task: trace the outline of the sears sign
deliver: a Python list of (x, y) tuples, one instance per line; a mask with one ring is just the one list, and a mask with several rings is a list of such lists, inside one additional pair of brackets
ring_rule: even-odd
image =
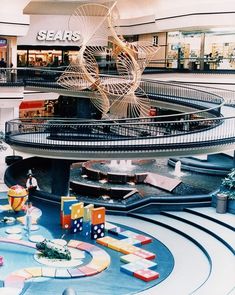
[(40, 30), (37, 35), (37, 37), (36, 37), (38, 41), (69, 41), (76, 42), (80, 40), (81, 38), (80, 32), (76, 31), (64, 30), (65, 31), (59, 30), (60, 31), (48, 30)]

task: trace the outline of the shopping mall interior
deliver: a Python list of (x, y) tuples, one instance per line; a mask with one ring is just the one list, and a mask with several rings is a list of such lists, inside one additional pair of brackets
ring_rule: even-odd
[(235, 295), (235, 60), (235, 2), (231, 0), (178, 0), (174, 1), (166, 0), (83, 0), (1, 0), (0, 21), (0, 271), (0, 295), (102, 295), (156, 295)]

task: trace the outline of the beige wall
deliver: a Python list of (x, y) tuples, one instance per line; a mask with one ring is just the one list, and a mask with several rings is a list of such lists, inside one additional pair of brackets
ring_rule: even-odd
[(163, 61), (166, 57), (166, 52), (167, 34), (165, 33), (156, 33), (152, 34), (145, 34), (139, 35), (139, 41), (144, 41), (153, 42), (153, 36), (157, 36), (158, 38), (158, 43), (159, 49), (157, 53), (153, 56), (152, 61), (151, 63), (150, 61), (149, 67), (154, 66), (161, 67), (165, 67), (165, 63)]

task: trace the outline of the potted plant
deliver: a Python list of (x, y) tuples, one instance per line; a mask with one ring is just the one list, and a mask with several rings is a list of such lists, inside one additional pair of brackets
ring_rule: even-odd
[(219, 192), (220, 194), (224, 194), (227, 195), (227, 211), (231, 213), (235, 214), (235, 168), (233, 168), (229, 174), (222, 180), (222, 183)]

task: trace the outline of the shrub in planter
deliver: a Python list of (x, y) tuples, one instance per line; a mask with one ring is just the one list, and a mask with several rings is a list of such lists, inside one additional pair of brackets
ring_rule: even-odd
[(220, 192), (228, 195), (228, 199), (231, 200), (235, 200), (235, 168), (233, 168), (229, 174), (222, 180), (222, 184), (220, 188)]

